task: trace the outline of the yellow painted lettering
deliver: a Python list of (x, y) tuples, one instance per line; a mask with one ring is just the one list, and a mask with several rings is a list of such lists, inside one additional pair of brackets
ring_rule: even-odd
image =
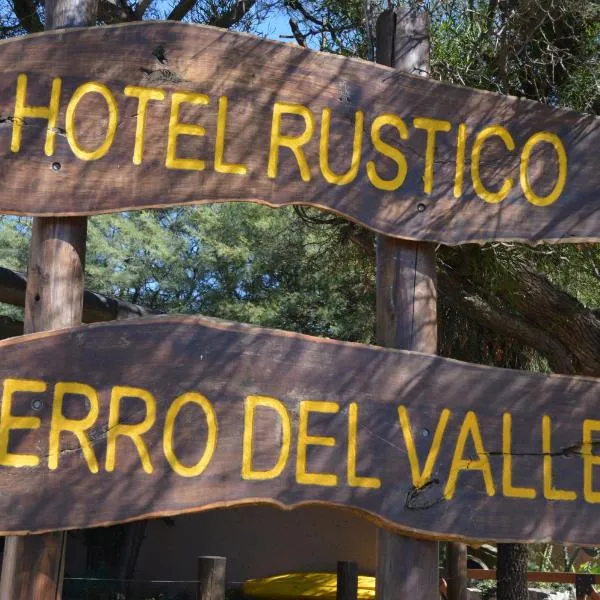
[(457, 143), (456, 164), (454, 188), (454, 198), (461, 198), (463, 191), (465, 155), (466, 151), (467, 129), (466, 125), (461, 123), (458, 128)]
[(170, 169), (190, 170), (201, 171), (205, 169), (205, 161), (198, 159), (177, 157), (177, 138), (181, 135), (196, 136), (200, 137), (206, 134), (205, 128), (197, 124), (183, 123), (179, 122), (180, 114), (180, 107), (182, 103), (187, 103), (195, 105), (208, 105), (210, 100), (207, 95), (190, 92), (175, 92), (172, 96), (171, 110), (169, 123), (167, 147), (166, 160), (166, 167)]
[[(255, 396), (246, 397), (244, 423), (242, 469), (242, 479), (247, 480), (267, 480), (276, 478), (281, 474), (287, 463), (289, 457), (291, 445), (291, 422), (287, 411), (283, 403), (273, 397)], [(277, 462), (272, 468), (265, 471), (255, 471), (252, 466), (253, 447), (254, 417), (257, 406), (274, 410), (279, 417), (282, 430), (282, 436), (280, 452)]]
[(14, 467), (37, 467), (41, 461), (37, 455), (27, 454), (17, 454), (8, 452), (10, 432), (17, 429), (40, 429), (41, 421), (38, 417), (28, 416), (15, 416), (11, 414), (13, 394), (22, 392), (33, 393), (41, 393), (46, 391), (47, 386), (44, 382), (36, 380), (8, 378), (4, 380), (2, 398), (2, 405), (0, 411), (0, 465)]
[(400, 188), (405, 181), (408, 169), (406, 159), (403, 153), (397, 148), (385, 142), (381, 138), (381, 129), (385, 126), (390, 126), (395, 128), (398, 132), (400, 139), (407, 140), (409, 135), (408, 130), (403, 120), (395, 114), (383, 114), (374, 119), (371, 129), (371, 138), (373, 146), (378, 152), (395, 162), (397, 166), (396, 176), (389, 180), (381, 178), (377, 171), (374, 161), (367, 161), (367, 174), (371, 183), (375, 188), (386, 191), (394, 191)]
[(480, 166), (482, 150), (485, 142), (490, 138), (495, 136), (500, 138), (503, 142), (507, 150), (511, 152), (515, 150), (515, 143), (510, 133), (503, 126), (495, 125), (483, 129), (476, 137), (472, 150), (471, 168), (474, 190), (479, 197), (486, 202), (491, 203), (498, 203), (505, 199), (508, 195), (513, 186), (513, 180), (510, 178), (505, 178), (503, 184), (499, 190), (495, 192), (487, 189), (481, 179), (480, 172)]
[[(62, 432), (70, 432), (78, 439), (83, 454), (91, 473), (98, 473), (99, 469), (97, 459), (92, 445), (86, 431), (94, 425), (99, 415), (99, 401), (97, 391), (89, 385), (73, 382), (57, 382), (54, 389), (52, 413), (50, 429), (48, 467), (52, 470), (57, 469), (60, 452), (60, 436)], [(64, 416), (63, 411), (64, 396), (73, 395), (84, 397), (89, 405), (88, 414), (82, 419), (71, 419)]]
[[(298, 164), (302, 180), (308, 183), (311, 179), (311, 172), (302, 147), (308, 143), (313, 137), (315, 126), (314, 114), (306, 107), (302, 105), (276, 102), (273, 109), (273, 115), (268, 166), (268, 177), (272, 179), (276, 179), (278, 172), (280, 147), (286, 147), (292, 150)], [(285, 113), (302, 117), (305, 123), (305, 129), (301, 134), (295, 137), (281, 134), (281, 127), (282, 117)]]
[(532, 499), (536, 498), (536, 490), (532, 488), (520, 487), (513, 486), (512, 481), (512, 467), (513, 463), (512, 450), (512, 415), (507, 412), (503, 414), (503, 466), (503, 495), (507, 497), (528, 499)]
[(246, 166), (242, 164), (228, 163), (225, 162), (224, 155), (227, 120), (228, 100), (226, 96), (221, 96), (219, 100), (216, 140), (215, 153), (215, 172), (242, 175), (246, 175), (248, 171)]
[(311, 412), (316, 412), (334, 414), (339, 412), (339, 404), (332, 402), (306, 400), (300, 402), (298, 433), (296, 470), (296, 480), (298, 484), (310, 485), (337, 486), (337, 477), (335, 474), (317, 473), (311, 473), (307, 472), (307, 449), (309, 445), (317, 445), (331, 447), (335, 446), (336, 441), (334, 437), (313, 436), (308, 434), (308, 428), (309, 416)]
[(424, 182), (424, 192), (429, 195), (433, 192), (434, 170), (436, 137), (438, 132), (449, 132), (452, 128), (451, 123), (447, 121), (427, 118), (415, 118), (413, 122), (415, 128), (427, 131), (426, 161), (423, 180)]
[[(520, 178), (521, 186), (526, 197), (529, 202), (537, 206), (547, 206), (557, 201), (563, 191), (567, 181), (568, 163), (566, 151), (562, 142), (558, 136), (550, 132), (538, 132), (528, 139), (522, 151), (520, 167)], [(538, 196), (532, 189), (529, 179), (529, 162), (533, 151), (536, 146), (542, 142), (551, 144), (556, 152), (558, 163), (558, 175), (557, 180), (553, 189), (547, 196)]]
[(577, 499), (577, 495), (575, 491), (555, 488), (553, 482), (553, 472), (551, 442), (551, 418), (545, 414), (542, 419), (542, 431), (543, 471), (543, 481), (544, 497), (549, 500), (556, 500), (573, 501)]
[(600, 492), (593, 489), (593, 470), (595, 466), (600, 466), (600, 456), (593, 454), (594, 441), (592, 436), (593, 432), (600, 432), (600, 420), (584, 420), (583, 427), (583, 441), (582, 454), (584, 466), (584, 497), (586, 502), (591, 503), (600, 503)]
[[(149, 474), (153, 473), (153, 468), (147, 446), (141, 436), (148, 432), (154, 424), (156, 419), (156, 402), (152, 394), (144, 389), (122, 386), (114, 386), (111, 393), (109, 416), (109, 421), (107, 435), (106, 466), (106, 471), (111, 472), (115, 470), (117, 439), (121, 436), (128, 437), (133, 443), (139, 455), (144, 471)], [(143, 401), (146, 408), (143, 420), (135, 424), (126, 424), (120, 423), (121, 402), (122, 398), (137, 398)]]
[(331, 109), (323, 108), (322, 116), (320, 146), (320, 167), (325, 180), (329, 183), (340, 186), (349, 184), (357, 178), (361, 160), (364, 125), (364, 111), (356, 111), (355, 116), (355, 126), (351, 164), (349, 170), (342, 174), (334, 173), (331, 169), (329, 164), (330, 146), (331, 120)]
[(124, 89), (124, 94), (129, 97), (133, 97), (138, 98), (138, 103), (136, 127), (134, 151), (133, 156), (133, 164), (138, 165), (142, 164), (146, 122), (147, 108), (150, 100), (161, 101), (165, 100), (165, 92), (161, 89), (136, 86), (126, 86)]
[(47, 156), (53, 156), (55, 149), (55, 143), (59, 110), (61, 89), (61, 78), (54, 78), (52, 83), (49, 106), (30, 106), (26, 104), (27, 78), (26, 74), (19, 74), (17, 80), (17, 85), (11, 144), (11, 151), (15, 153), (19, 151), (21, 147), (22, 135), (22, 128), (27, 118), (44, 119), (48, 121), (44, 151)]
[[(459, 474), (463, 471), (469, 471), (476, 470), (481, 472), (488, 496), (495, 496), (495, 488), (488, 457), (484, 448), (479, 426), (476, 415), (473, 411), (469, 411), (466, 416), (461, 427), (457, 441), (446, 486), (444, 492), (444, 497), (448, 500), (453, 498), (456, 490), (456, 486)], [(464, 458), (465, 445), (469, 436), (472, 438), (475, 450), (478, 459)]]
[[(66, 137), (72, 151), (80, 160), (89, 161), (97, 160), (105, 156), (113, 144), (118, 124), (118, 105), (113, 95), (106, 85), (96, 82), (88, 82), (78, 87), (71, 98), (67, 107), (65, 118)], [(94, 150), (87, 150), (81, 147), (76, 136), (75, 115), (78, 104), (88, 93), (95, 93), (100, 95), (106, 102), (108, 110), (108, 124), (103, 142)]]
[(356, 472), (357, 468), (357, 440), (358, 418), (358, 407), (357, 403), (350, 403), (349, 408), (348, 433), (348, 445), (347, 472), (348, 482), (351, 487), (357, 487), (373, 489), (378, 489), (382, 486), (379, 478), (373, 477), (357, 476)]
[[(206, 397), (198, 393), (188, 392), (176, 398), (168, 410), (166, 415), (163, 438), (163, 450), (166, 458), (174, 472), (184, 477), (196, 477), (203, 473), (209, 464), (216, 448), (218, 430), (216, 414), (213, 407)], [(207, 440), (205, 449), (201, 457), (195, 465), (189, 466), (183, 465), (176, 455), (173, 447), (174, 425), (178, 414), (186, 404), (194, 404), (200, 407), (204, 413), (207, 425)]]
[(451, 413), (448, 409), (442, 410), (425, 464), (423, 471), (421, 471), (418, 457), (407, 410), (405, 406), (399, 406), (398, 411), (400, 423), (408, 455), (413, 485), (416, 488), (421, 488), (430, 481), (435, 464), (439, 454), (444, 433), (446, 429)]

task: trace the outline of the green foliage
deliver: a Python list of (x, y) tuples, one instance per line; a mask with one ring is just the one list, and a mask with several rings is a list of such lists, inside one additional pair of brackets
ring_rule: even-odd
[[(86, 276), (86, 286), (96, 291), (164, 312), (197, 313), (256, 324), (342, 339), (370, 342), (373, 338), (374, 275), (372, 262), (357, 245), (340, 240), (340, 230), (304, 223), (290, 207), (276, 210), (253, 204), (233, 203), (219, 205), (158, 211), (144, 211), (95, 217), (89, 219)], [(8, 218), (0, 221), (0, 248), (6, 266), (24, 272), (30, 229), (28, 220)]]
[(583, 573), (596, 574), (600, 574), (600, 564), (597, 559), (596, 561), (591, 561), (583, 563), (579, 566), (579, 572)]

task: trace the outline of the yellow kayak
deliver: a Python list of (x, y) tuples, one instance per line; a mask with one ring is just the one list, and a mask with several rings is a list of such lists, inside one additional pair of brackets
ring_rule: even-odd
[[(291, 573), (265, 578), (246, 581), (242, 588), (245, 596), (267, 600), (271, 599), (280, 600), (294, 600), (306, 598), (336, 599), (337, 577), (335, 573)], [(362, 600), (375, 600), (375, 577), (369, 576), (358, 576), (358, 598)]]

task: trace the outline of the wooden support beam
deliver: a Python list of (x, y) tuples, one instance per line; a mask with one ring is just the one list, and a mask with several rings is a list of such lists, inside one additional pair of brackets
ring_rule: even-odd
[(225, 600), (226, 580), (226, 558), (215, 556), (202, 556), (198, 558), (198, 583), (197, 600)]
[[(80, 324), (82, 311), (83, 279), (87, 218), (36, 218), (34, 222), (29, 261), (29, 280), (26, 293), (24, 333), (63, 328)], [(55, 532), (38, 536), (7, 537), (0, 584), (0, 600), (57, 600), (61, 599), (66, 537), (65, 532)]]
[(467, 545), (461, 543), (449, 542), (447, 545), (447, 566), (448, 600), (467, 600), (468, 596), (467, 585), (468, 585), (467, 576)]
[(358, 590), (358, 563), (352, 562), (341, 561), (337, 563), (337, 577), (336, 600), (357, 600)]
[[(437, 295), (434, 245), (405, 241), (379, 235), (377, 239), (377, 289), (376, 330), (377, 342), (381, 345), (435, 354), (437, 350)], [(396, 535), (380, 529), (378, 533), (376, 590), (378, 600), (406, 599), (417, 600), (430, 600), (438, 595), (439, 584), (438, 565), (438, 543)], [(427, 77), (429, 69), (429, 47), (427, 15), (404, 8), (385, 10), (377, 22), (377, 62), (402, 70)]]
[[(87, 217), (57, 218), (34, 218), (29, 254), (28, 282), (26, 290), (24, 332), (29, 333), (63, 328), (81, 324), (82, 318), (87, 221)], [(59, 531), (37, 536), (6, 537), (0, 584), (0, 600), (61, 600), (66, 548), (66, 532)], [(46, 30), (96, 25), (97, 0), (45, 0)]]
[[(148, 316), (159, 313), (150, 309), (84, 289), (83, 304), (83, 323), (90, 323)], [(27, 277), (4, 267), (0, 267), (0, 302), (17, 306), (25, 307)]]

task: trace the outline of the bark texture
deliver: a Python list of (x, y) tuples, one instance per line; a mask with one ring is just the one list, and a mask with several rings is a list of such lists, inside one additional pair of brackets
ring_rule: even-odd
[(498, 544), (497, 585), (497, 600), (528, 600), (527, 576), (528, 554), (527, 546), (522, 544)]
[(505, 292), (491, 293), (478, 287), (451, 268), (443, 267), (438, 275), (441, 293), (460, 311), (481, 325), (536, 350), (547, 359), (551, 370), (556, 373), (600, 376), (600, 312), (584, 306), (576, 299), (560, 289), (529, 264), (522, 264), (502, 274), (508, 282)]

